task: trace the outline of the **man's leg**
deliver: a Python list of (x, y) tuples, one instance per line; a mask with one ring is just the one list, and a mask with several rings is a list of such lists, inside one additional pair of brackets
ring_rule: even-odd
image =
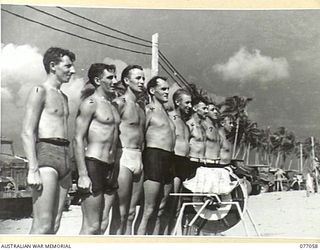
[(114, 203), (116, 195), (117, 194), (113, 191), (112, 193), (108, 194), (104, 194), (104, 207), (102, 212), (101, 229), (101, 234), (105, 234), (106, 231), (108, 227), (109, 223), (109, 216), (111, 208)]
[[(168, 223), (167, 230), (166, 234), (171, 234), (171, 232), (174, 228), (176, 223), (177, 216), (179, 213), (181, 206), (181, 197), (177, 196), (169, 196), (168, 201), (169, 202), (167, 202), (170, 207), (169, 212), (169, 219)], [(179, 193), (181, 189), (181, 180), (179, 177), (175, 177), (174, 179), (173, 190), (174, 193)]]
[(71, 173), (71, 172), (61, 180), (60, 179), (59, 184), (56, 196), (57, 203), (55, 211), (54, 210), (55, 216), (54, 233), (58, 233), (57, 232), (60, 226), (60, 223), (63, 211), (64, 211), (65, 203), (66, 198), (69, 190), (72, 184)]
[(56, 207), (55, 201), (57, 189), (58, 181), (58, 174), (54, 168), (48, 167), (42, 167), (39, 169), (42, 182), (42, 190), (38, 191), (34, 189), (32, 191), (33, 205), (33, 220), (31, 229), (30, 234), (54, 234), (54, 211)]
[(163, 192), (157, 215), (155, 227), (153, 235), (158, 235), (163, 234), (164, 229), (167, 225), (168, 221), (168, 219), (164, 213), (164, 212), (169, 195), (172, 189), (172, 183), (168, 184), (165, 184), (163, 188)]
[(157, 201), (161, 187), (161, 184), (158, 182), (150, 180), (145, 180), (143, 187), (145, 200), (144, 198), (144, 204), (143, 215), (137, 233), (139, 235), (145, 235), (147, 230), (148, 223), (150, 218), (153, 214), (156, 209)]
[(123, 235), (125, 232), (126, 225), (127, 219), (130, 203), (132, 188), (132, 173), (128, 168), (120, 166), (118, 179), (119, 187), (118, 191), (119, 205), (119, 212), (120, 218), (115, 218), (115, 220), (120, 222), (120, 224), (116, 232), (117, 235)]
[(141, 199), (143, 191), (143, 180), (144, 178), (143, 173), (139, 176), (137, 176), (133, 178), (132, 194), (131, 198), (129, 211), (127, 219), (127, 223), (125, 234), (128, 235), (132, 235), (133, 232), (132, 231), (133, 222), (136, 216), (136, 207), (139, 202)]
[(95, 196), (91, 194), (82, 201), (81, 205), (83, 217), (81, 231), (80, 229), (80, 234), (91, 235), (96, 235), (101, 234), (101, 212), (103, 208), (103, 193), (101, 193)]

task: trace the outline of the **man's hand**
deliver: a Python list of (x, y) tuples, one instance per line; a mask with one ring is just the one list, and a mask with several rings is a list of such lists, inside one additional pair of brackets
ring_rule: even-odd
[(78, 183), (78, 187), (80, 190), (89, 191), (91, 194), (92, 192), (92, 184), (90, 178), (86, 175), (84, 176), (79, 176)]
[(29, 184), (32, 189), (35, 189), (39, 191), (42, 189), (42, 182), (39, 170), (34, 171), (30, 171), (29, 169), (27, 180), (28, 185)]

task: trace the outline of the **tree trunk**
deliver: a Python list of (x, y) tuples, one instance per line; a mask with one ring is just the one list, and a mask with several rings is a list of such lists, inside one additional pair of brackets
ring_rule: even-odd
[(247, 151), (247, 157), (246, 164), (248, 165), (249, 164), (250, 150), (250, 146), (251, 146), (249, 141)]
[(280, 151), (278, 151), (277, 158), (276, 157), (275, 167), (278, 168), (280, 157)]
[(291, 168), (292, 162), (292, 158), (289, 163), (288, 170), (292, 169)]

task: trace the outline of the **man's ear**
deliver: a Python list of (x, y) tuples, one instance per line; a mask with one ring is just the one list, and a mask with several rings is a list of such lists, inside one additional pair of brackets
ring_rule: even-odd
[(180, 105), (180, 101), (176, 100), (174, 102), (176, 106), (179, 106)]
[(55, 62), (51, 61), (49, 64), (50, 72), (55, 72), (55, 66), (56, 66)]
[(196, 112), (197, 111), (197, 107), (196, 106), (192, 106), (193, 111)]
[(153, 87), (152, 86), (149, 90), (150, 94), (154, 95), (155, 93), (155, 88)]
[(100, 80), (100, 78), (99, 77), (95, 77), (94, 80), (95, 84), (98, 86), (100, 86), (101, 85)]
[(124, 83), (125, 85), (129, 85), (129, 81), (128, 77), (124, 77), (123, 81), (124, 79)]

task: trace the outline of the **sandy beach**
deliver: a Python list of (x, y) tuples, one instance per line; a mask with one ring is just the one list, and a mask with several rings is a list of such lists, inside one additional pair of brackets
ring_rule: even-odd
[[(312, 194), (308, 198), (305, 191), (289, 191), (287, 192), (279, 192), (265, 193), (255, 196), (249, 196), (248, 203), (248, 209), (261, 236), (267, 238), (295, 238), (320, 239), (320, 194)], [(64, 212), (59, 230), (57, 235), (78, 235), (81, 225), (81, 207), (72, 205), (68, 211)], [(0, 220), (0, 234), (14, 234), (21, 235), (28, 234), (32, 221), (31, 217), (17, 220)], [(247, 214), (244, 214), (244, 221), (247, 227), (247, 234), (241, 221), (229, 230), (225, 231), (222, 235), (226, 237), (258, 237)]]

